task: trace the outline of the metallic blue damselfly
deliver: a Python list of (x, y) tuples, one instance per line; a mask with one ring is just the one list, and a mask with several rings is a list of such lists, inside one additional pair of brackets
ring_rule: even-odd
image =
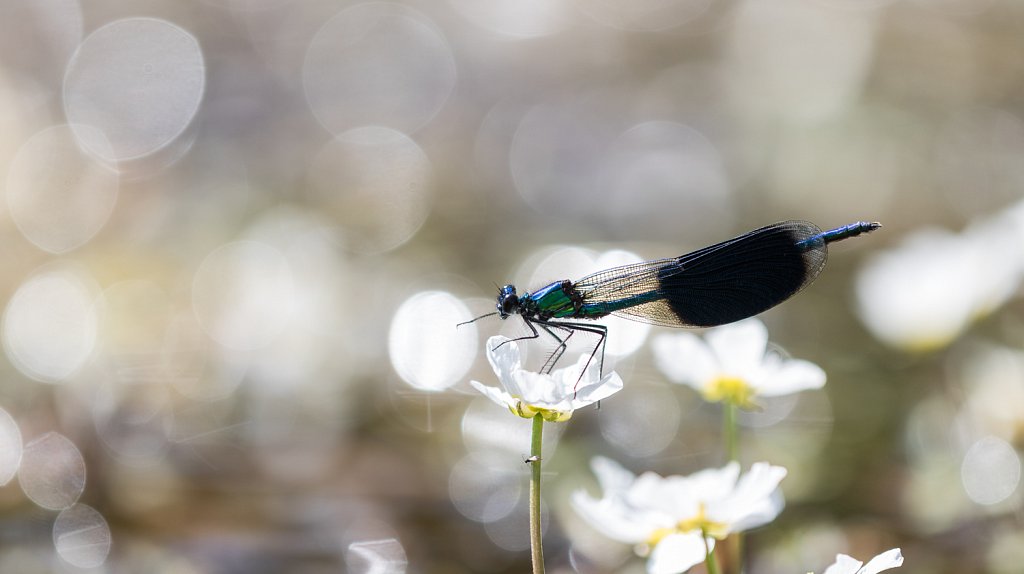
[(540, 329), (557, 341), (558, 346), (543, 365), (541, 371), (550, 371), (565, 352), (568, 339), (576, 332), (592, 333), (599, 338), (590, 356), (592, 362), (600, 348), (602, 369), (607, 326), (582, 321), (614, 315), (651, 324), (674, 327), (710, 327), (733, 322), (758, 314), (779, 304), (809, 285), (825, 267), (828, 244), (873, 231), (882, 226), (878, 223), (861, 221), (826, 231), (807, 221), (785, 221), (766, 226), (714, 245), (677, 257), (631, 264), (596, 272), (576, 281), (565, 279), (519, 295), (514, 284), (501, 287), (497, 296), (496, 311), (474, 319), (497, 315), (504, 320), (515, 314), (521, 317), (532, 333), (514, 340), (536, 339)]

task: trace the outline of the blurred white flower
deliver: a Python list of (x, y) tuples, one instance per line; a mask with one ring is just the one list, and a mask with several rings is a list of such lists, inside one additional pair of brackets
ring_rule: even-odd
[(656, 364), (671, 381), (691, 386), (709, 401), (723, 401), (748, 409), (756, 406), (755, 399), (760, 396), (779, 396), (804, 390), (820, 388), (825, 384), (826, 375), (820, 367), (805, 360), (785, 359), (776, 353), (767, 352), (768, 332), (764, 324), (756, 319), (748, 319), (710, 330), (703, 339), (691, 333), (683, 333), (660, 335), (654, 339), (653, 345)]
[(1002, 305), (1017, 292), (1024, 272), (1024, 202), (987, 219), (976, 222), (959, 234), (939, 229), (923, 229), (907, 237), (900, 246), (875, 256), (866, 263), (856, 279), (857, 306), (861, 320), (876, 338), (892, 346), (911, 351), (928, 351), (944, 347), (960, 335), (974, 320), (987, 315)]
[(904, 562), (899, 548), (895, 548), (876, 556), (869, 561), (866, 565), (859, 561), (847, 555), (842, 554), (838, 554), (835, 563), (827, 568), (823, 574), (873, 574), (901, 566)]
[(598, 402), (623, 389), (623, 381), (615, 371), (600, 377), (597, 361), (591, 361), (589, 355), (583, 355), (575, 365), (546, 374), (527, 371), (522, 368), (519, 348), (512, 340), (497, 335), (487, 341), (487, 357), (503, 388), (490, 387), (473, 379), (471, 385), (499, 405), (507, 407), (512, 413), (525, 418), (532, 418), (539, 413), (545, 421), (558, 422), (568, 420), (574, 410)]
[(961, 410), (956, 417), (956, 428), (970, 429), (973, 436), (994, 435), (1008, 442), (1015, 442), (1024, 426), (1024, 385), (1020, 385), (1024, 377), (1024, 352), (1018, 349), (993, 345), (979, 345), (972, 348), (972, 352), (963, 358), (958, 378), (964, 389), (961, 403)]
[(865, 264), (856, 280), (857, 306), (861, 320), (876, 338), (892, 346), (912, 351), (925, 351), (945, 347), (964, 330), (971, 319), (974, 304), (973, 279), (965, 270), (971, 266), (968, 246), (955, 235), (941, 230), (922, 230), (906, 239), (900, 247), (876, 255)]
[(973, 317), (977, 318), (990, 314), (1008, 301), (1017, 292), (1024, 270), (1024, 201), (1017, 206), (972, 224), (965, 229), (961, 235), (972, 254), (972, 268), (965, 271), (974, 276), (974, 300)]
[(576, 512), (596, 529), (610, 538), (635, 545), (638, 554), (648, 556), (647, 571), (653, 574), (681, 572), (704, 560), (708, 551), (714, 548), (715, 540), (768, 523), (778, 515), (784, 504), (778, 485), (787, 472), (785, 468), (762, 462), (754, 464), (748, 473), (741, 477), (739, 463), (732, 462), (720, 469), (707, 469), (688, 476), (663, 477), (651, 472), (636, 476), (610, 459), (596, 457), (591, 464), (603, 491), (603, 498), (595, 499), (582, 490), (575, 491), (571, 500)]

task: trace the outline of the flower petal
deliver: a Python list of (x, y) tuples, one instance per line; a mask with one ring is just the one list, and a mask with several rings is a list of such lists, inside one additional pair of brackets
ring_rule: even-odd
[(860, 568), (863, 563), (847, 555), (841, 554), (837, 554), (835, 563), (829, 566), (822, 574), (858, 574)]
[(606, 457), (596, 456), (591, 461), (591, 467), (605, 495), (623, 492), (627, 490), (632, 484), (636, 478), (634, 474), (616, 461)]
[(752, 382), (756, 387), (756, 393), (761, 396), (777, 396), (789, 394), (805, 390), (822, 388), (826, 381), (826, 375), (823, 369), (811, 362), (798, 359), (784, 361), (777, 369), (768, 370), (761, 378)]
[[(694, 532), (675, 534), (667, 536), (658, 543), (652, 551), (647, 563), (647, 573), (652, 574), (674, 574), (685, 571), (705, 560), (707, 549), (700, 533)], [(713, 549), (714, 539), (707, 539), (708, 547)]]
[(643, 509), (655, 509), (671, 517), (670, 524), (674, 524), (681, 519), (690, 517), (699, 511), (700, 500), (694, 494), (693, 489), (687, 487), (687, 478), (678, 476), (663, 477), (654, 472), (648, 471), (638, 476), (632, 485), (623, 495), (627, 503), (632, 507)]
[(488, 386), (471, 379), (470, 384), (480, 392), (497, 404), (506, 408), (515, 408), (516, 401), (512, 396), (502, 390), (495, 387)]
[(764, 358), (768, 341), (768, 332), (766, 327), (760, 320), (751, 318), (711, 330), (706, 336), (707, 341), (721, 365), (730, 373), (743, 374), (756, 371)]
[(776, 490), (767, 496), (756, 501), (739, 513), (734, 513), (735, 518), (728, 527), (727, 532), (742, 532), (768, 524), (776, 518), (785, 507), (785, 499), (781, 490)]
[(613, 372), (598, 381), (585, 386), (581, 386), (570, 400), (570, 404), (573, 409), (578, 409), (600, 401), (620, 391), (624, 386), (623, 380), (617, 373)]
[(689, 483), (685, 486), (701, 500), (707, 502), (717, 501), (732, 493), (736, 487), (740, 472), (740, 464), (735, 461), (731, 461), (721, 468), (704, 469), (683, 478)]
[(598, 361), (592, 360), (589, 354), (581, 354), (578, 358), (575, 364), (561, 369), (555, 370), (551, 375), (565, 390), (574, 389), (584, 385), (589, 385), (597, 382), (601, 379)]
[(570, 410), (569, 399), (562, 387), (549, 375), (519, 369), (512, 373), (511, 379), (505, 384), (507, 391), (529, 405), (541, 408), (564, 410)]
[(898, 567), (903, 564), (903, 559), (900, 548), (895, 548), (878, 555), (869, 561), (861, 570), (858, 574), (876, 574), (882, 571)]
[(572, 494), (570, 501), (577, 514), (592, 527), (611, 539), (631, 544), (638, 544), (646, 541), (657, 528), (671, 525), (671, 520), (666, 520), (647, 512), (640, 512), (628, 506), (617, 496), (607, 497), (599, 500), (592, 497), (581, 489)]
[(736, 490), (736, 494), (741, 496), (760, 497), (766, 496), (776, 489), (781, 481), (789, 473), (785, 467), (772, 465), (766, 462), (757, 462), (752, 465), (750, 470), (739, 480)]
[(519, 346), (512, 340), (502, 336), (493, 336), (488, 339), (485, 347), (487, 359), (495, 373), (504, 386), (511, 377), (511, 374), (521, 368), (521, 360)]
[(699, 390), (720, 370), (717, 359), (711, 349), (700, 337), (690, 333), (679, 333), (675, 334), (665, 334), (655, 337), (652, 344), (656, 365), (669, 380), (675, 383), (685, 384)]
[(763, 462), (754, 464), (748, 472), (740, 478), (735, 490), (728, 498), (708, 507), (708, 514), (713, 520), (727, 524), (730, 532), (739, 532), (768, 523), (780, 513), (785, 503), (778, 486), (787, 473), (785, 467), (771, 465)]

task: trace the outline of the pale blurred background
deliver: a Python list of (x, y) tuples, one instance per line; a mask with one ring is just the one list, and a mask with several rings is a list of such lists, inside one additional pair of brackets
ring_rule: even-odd
[[(1009, 0), (426, 0), (404, 3), (277, 0), (1, 0), (0, 5), (0, 233), (3, 354), (0, 371), (0, 572), (317, 573), (508, 573), (528, 570), (526, 499), (528, 424), (486, 401), (467, 382), (497, 383), (482, 355), (487, 336), (526, 334), (520, 321), (489, 318), (456, 330), (454, 324), (493, 310), (495, 285), (514, 282), (523, 290), (625, 262), (680, 254), (775, 221), (806, 218), (827, 229), (861, 219), (883, 221), (884, 230), (833, 246), (829, 268), (806, 292), (763, 316), (779, 349), (825, 368), (826, 389), (768, 402), (763, 413), (744, 417), (742, 459), (786, 465), (787, 508), (775, 523), (747, 537), (751, 573), (821, 572), (839, 551), (864, 559), (890, 547), (902, 546), (909, 573), (1024, 572), (1020, 449), (1024, 442), (1024, 4)], [(723, 463), (719, 412), (654, 369), (647, 337), (669, 329), (613, 323), (608, 360), (627, 382), (625, 391), (563, 425), (547, 425), (546, 548), (549, 572), (642, 572), (627, 547), (606, 542), (571, 514), (569, 492), (593, 485), (588, 459), (602, 453), (634, 469), (683, 474)], [(536, 365), (552, 345), (535, 342), (524, 349)]]

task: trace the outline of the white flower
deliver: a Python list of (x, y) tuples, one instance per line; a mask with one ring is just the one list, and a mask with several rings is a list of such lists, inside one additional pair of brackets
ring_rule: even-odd
[(849, 556), (842, 554), (838, 554), (836, 558), (836, 562), (825, 570), (823, 574), (873, 574), (901, 566), (904, 562), (899, 548), (895, 548), (874, 557), (865, 565), (861, 562)]
[(995, 311), (1018, 291), (1024, 269), (1024, 201), (1009, 209), (973, 223), (960, 234), (937, 228), (921, 229), (910, 235), (899, 246), (876, 255), (867, 261), (856, 280), (857, 307), (861, 320), (876, 338), (889, 345), (911, 351), (928, 351), (942, 348), (954, 340), (976, 320)]
[(775, 353), (767, 353), (768, 335), (767, 328), (758, 319), (748, 319), (710, 330), (703, 339), (691, 333), (666, 334), (655, 338), (653, 345), (656, 364), (671, 381), (688, 385), (700, 392), (708, 401), (724, 401), (746, 408), (755, 407), (754, 399), (759, 396), (779, 396), (804, 390), (820, 388), (825, 384), (826, 375), (820, 367), (805, 360), (785, 359)]
[(856, 279), (857, 308), (862, 322), (875, 337), (889, 345), (911, 351), (926, 351), (944, 347), (963, 332), (973, 319), (977, 309), (977, 274), (968, 270), (975, 267), (973, 251), (970, 244), (957, 235), (943, 230), (926, 229), (909, 236), (899, 247), (876, 255), (867, 261)]
[(581, 489), (573, 494), (572, 503), (577, 513), (598, 530), (610, 538), (635, 545), (639, 555), (649, 555), (647, 571), (652, 574), (681, 572), (704, 560), (708, 549), (713, 549), (716, 539), (768, 523), (778, 515), (784, 505), (778, 485), (786, 473), (786, 468), (756, 462), (747, 474), (741, 477), (738, 463), (732, 462), (720, 469), (709, 469), (687, 476), (662, 477), (651, 472), (636, 476), (610, 459), (596, 457), (591, 464), (603, 491), (603, 498), (595, 499)]
[(609, 397), (623, 388), (623, 381), (614, 371), (600, 378), (597, 360), (591, 360), (588, 354), (581, 356), (577, 364), (545, 374), (527, 371), (522, 368), (519, 347), (512, 341), (504, 337), (491, 337), (487, 343), (487, 357), (503, 388), (490, 387), (474, 380), (471, 385), (499, 405), (507, 407), (512, 413), (525, 418), (532, 418), (539, 413), (545, 421), (557, 422), (568, 420), (573, 411)]

